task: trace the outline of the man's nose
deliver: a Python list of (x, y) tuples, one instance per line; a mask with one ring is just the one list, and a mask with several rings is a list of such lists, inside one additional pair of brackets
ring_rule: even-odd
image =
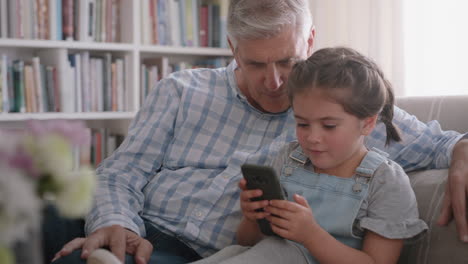
[(272, 64), (268, 65), (266, 71), (265, 81), (265, 85), (268, 89), (273, 90), (275, 90), (279, 88), (283, 83), (282, 76), (281, 78), (281, 73), (278, 68), (273, 62)]

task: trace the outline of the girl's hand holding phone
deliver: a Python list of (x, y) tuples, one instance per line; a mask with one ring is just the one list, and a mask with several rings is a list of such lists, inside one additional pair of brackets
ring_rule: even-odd
[(266, 218), (271, 224), (272, 229), (275, 233), (284, 238), (295, 241), (304, 245), (308, 243), (308, 240), (313, 239), (314, 230), (320, 228), (313, 215), (312, 211), (305, 198), (299, 195), (295, 194), (294, 197), (295, 202), (284, 200), (271, 200), (269, 205), (264, 210), (270, 214)]

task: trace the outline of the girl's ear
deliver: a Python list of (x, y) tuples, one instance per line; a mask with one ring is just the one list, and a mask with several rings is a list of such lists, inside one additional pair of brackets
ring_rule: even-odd
[(366, 136), (370, 134), (373, 130), (375, 127), (377, 120), (378, 116), (377, 114), (370, 117), (365, 118), (363, 121), (363, 126), (361, 131), (362, 135)]

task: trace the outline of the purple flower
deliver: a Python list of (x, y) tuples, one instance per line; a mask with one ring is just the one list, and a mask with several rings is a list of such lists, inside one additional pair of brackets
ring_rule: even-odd
[(69, 140), (72, 145), (85, 145), (90, 143), (90, 134), (84, 123), (80, 121), (53, 120), (49, 121), (38, 121), (32, 120), (27, 122), (27, 127), (34, 136), (42, 137), (42, 136), (50, 134), (58, 134)]
[(34, 163), (32, 157), (25, 152), (21, 150), (18, 150), (17, 152), (12, 155), (9, 159), (9, 165), (10, 167), (20, 169), (26, 171), (27, 175), (29, 175), (33, 178), (39, 178), (41, 175), (39, 171), (34, 165)]

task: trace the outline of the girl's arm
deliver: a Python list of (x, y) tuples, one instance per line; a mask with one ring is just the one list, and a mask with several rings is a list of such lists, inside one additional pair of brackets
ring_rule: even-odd
[(370, 231), (367, 231), (364, 241), (362, 251), (350, 247), (340, 242), (322, 228), (315, 220), (306, 199), (298, 195), (293, 195), (296, 203), (288, 201), (278, 200), (270, 201), (270, 205), (265, 210), (271, 214), (267, 218), (272, 224), (272, 228), (274, 232), (283, 237), (300, 243), (308, 249), (311, 254), (321, 263), (397, 263), (398, 258), (403, 244), (403, 240), (394, 240), (385, 238)]
[(310, 235), (310, 240), (303, 244), (316, 259), (321, 263), (367, 263), (392, 264), (397, 263), (403, 244), (403, 240), (397, 239), (387, 239), (371, 231), (367, 231), (365, 237), (362, 251), (348, 246), (340, 242), (327, 232), (321, 228), (320, 228)]

